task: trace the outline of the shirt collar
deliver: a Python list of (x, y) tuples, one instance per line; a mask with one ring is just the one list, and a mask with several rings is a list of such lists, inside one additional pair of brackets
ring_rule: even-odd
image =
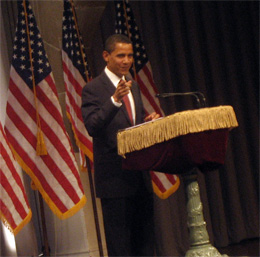
[(125, 76), (124, 76), (121, 78), (119, 77), (108, 69), (109, 68), (105, 67), (105, 70), (104, 70), (106, 74), (109, 78), (115, 87), (117, 87), (118, 84), (121, 79), (125, 80)]

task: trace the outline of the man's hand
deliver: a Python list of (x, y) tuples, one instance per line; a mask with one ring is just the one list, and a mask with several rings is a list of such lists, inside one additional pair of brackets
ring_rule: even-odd
[(117, 102), (121, 102), (124, 96), (128, 94), (130, 91), (132, 85), (132, 81), (127, 81), (121, 80), (118, 85), (114, 94), (113, 97), (116, 103)]
[(144, 120), (145, 122), (154, 120), (159, 118), (161, 116), (155, 112), (154, 112), (152, 113), (146, 117), (145, 118)]

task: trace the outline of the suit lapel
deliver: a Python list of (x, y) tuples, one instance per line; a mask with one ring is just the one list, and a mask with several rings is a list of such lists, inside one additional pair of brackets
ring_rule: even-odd
[(104, 88), (109, 94), (111, 96), (113, 95), (116, 89), (115, 88), (115, 87), (111, 81), (107, 76), (105, 72), (104, 71), (102, 72), (100, 77), (103, 84), (104, 84)]

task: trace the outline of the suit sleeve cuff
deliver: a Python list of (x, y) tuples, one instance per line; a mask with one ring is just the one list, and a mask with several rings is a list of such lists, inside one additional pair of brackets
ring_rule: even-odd
[(116, 102), (115, 101), (112, 95), (111, 97), (112, 103), (117, 107), (121, 107), (122, 105), (121, 101), (120, 103)]

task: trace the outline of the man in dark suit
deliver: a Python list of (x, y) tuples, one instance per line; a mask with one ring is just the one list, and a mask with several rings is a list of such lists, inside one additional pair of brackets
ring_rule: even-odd
[[(108, 253), (109, 256), (153, 256), (153, 198), (151, 180), (150, 176), (148, 172), (138, 172), (122, 170), (122, 158), (117, 153), (117, 134), (118, 130), (158, 118), (159, 114), (153, 113), (145, 118), (145, 114), (139, 88), (136, 82), (128, 78), (127, 75), (133, 63), (133, 48), (130, 40), (125, 36), (117, 34), (111, 36), (107, 39), (103, 53), (103, 57), (107, 64), (105, 70), (97, 77), (90, 82), (83, 88), (82, 97), (82, 114), (84, 122), (88, 132), (93, 138), (94, 164), (94, 170), (96, 194), (101, 200), (104, 224)], [(130, 103), (129, 107), (126, 106)]]

